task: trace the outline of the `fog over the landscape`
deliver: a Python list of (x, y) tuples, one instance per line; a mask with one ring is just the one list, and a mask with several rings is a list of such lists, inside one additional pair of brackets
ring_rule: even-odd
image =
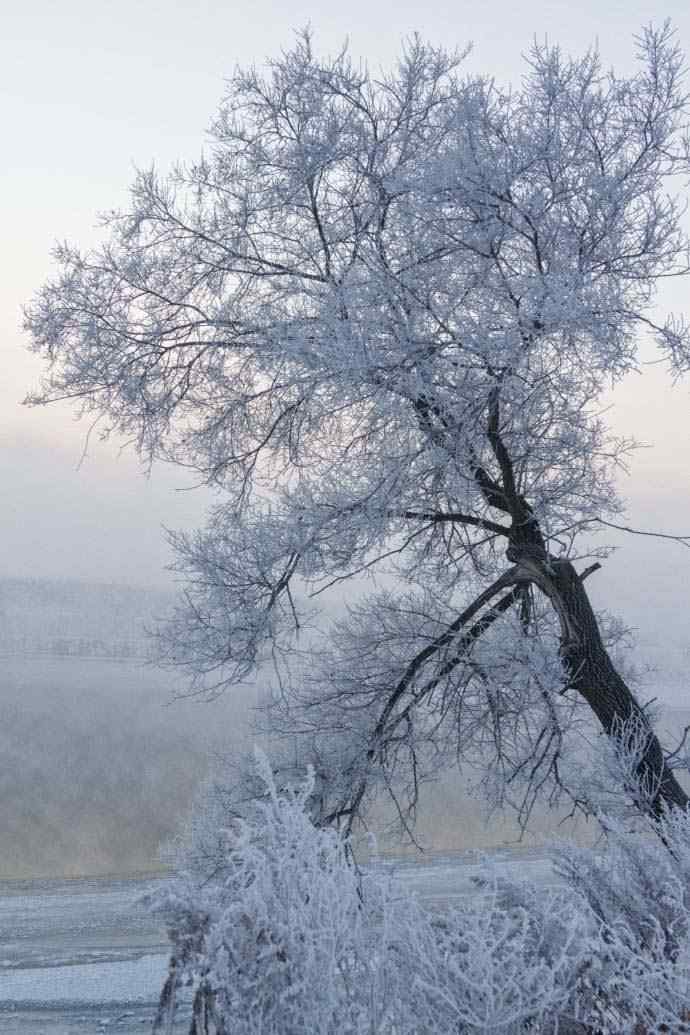
[[(99, 440), (99, 429), (76, 421), (72, 402), (38, 410), (20, 405), (42, 371), (20, 334), (21, 308), (50, 272), (54, 240), (95, 241), (97, 212), (124, 204), (134, 165), (168, 168), (175, 159), (197, 157), (226, 76), (237, 63), (258, 62), (291, 42), (293, 28), (312, 22), (318, 47), (334, 52), (349, 35), (354, 51), (386, 65), (403, 37), (415, 30), (436, 43), (476, 43), (468, 65), (506, 79), (517, 76), (520, 56), (535, 35), (557, 39), (576, 52), (597, 38), (606, 62), (630, 69), (633, 34), (658, 11), (645, 3), (568, 5), (541, 0), (511, 11), (441, 2), (429, 7), (385, 0), (374, 7), (358, 2), (326, 9), (310, 0), (285, 6), (266, 0), (238, 7), (218, 2), (94, 4), (73, 0), (57, 5), (43, 1), (14, 6), (3, 13), (0, 103), (8, 148), (4, 173), (5, 237), (0, 319), (3, 361), (0, 395), (0, 780), (0, 876), (119, 871), (155, 867), (160, 843), (171, 836), (214, 756), (250, 747), (251, 688), (211, 703), (170, 700), (188, 689), (183, 676), (146, 666), (140, 631), (169, 606), (176, 589), (162, 527), (191, 528), (201, 523), (212, 493), (180, 471), (158, 466), (147, 476), (127, 442)], [(594, 606), (612, 611), (637, 630), (639, 664), (648, 665), (641, 689), (673, 709), (688, 707), (690, 551), (673, 541), (612, 531), (604, 539), (619, 547), (587, 584)], [(613, 391), (608, 418), (617, 432), (649, 444), (631, 457), (629, 475), (621, 474), (621, 489), (630, 506), (623, 523), (644, 530), (690, 535), (690, 382), (673, 384), (662, 367), (653, 363)], [(516, 835), (512, 825), (487, 830), (455, 778), (435, 790), (421, 828), (430, 845), (475, 845)], [(681, 46), (690, 52), (690, 15), (686, 3), (674, 0), (661, 13), (675, 21)], [(667, 287), (661, 302), (689, 314), (688, 282)], [(668, 723), (680, 726), (680, 710)], [(645, 363), (656, 358), (643, 348)]]

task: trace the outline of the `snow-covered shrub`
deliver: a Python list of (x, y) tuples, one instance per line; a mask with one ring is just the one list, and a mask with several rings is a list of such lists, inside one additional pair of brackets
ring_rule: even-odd
[(436, 941), (433, 954), (416, 964), (427, 991), (424, 1016), (429, 1020), (425, 1031), (515, 1035), (522, 1033), (561, 1030), (576, 989), (589, 962), (591, 926), (587, 915), (573, 894), (490, 877), (481, 883), (474, 898), (434, 919)]
[(598, 1031), (615, 1033), (626, 1031), (641, 1033), (690, 1031), (690, 986), (688, 964), (690, 957), (690, 815), (678, 808), (665, 808), (655, 816), (660, 787), (645, 763), (650, 734), (647, 724), (634, 714), (618, 726), (616, 738), (601, 737), (594, 747), (587, 770), (583, 772), (578, 793), (598, 820), (605, 835), (600, 850), (563, 845), (554, 849), (555, 871), (585, 905), (599, 929), (598, 944), (585, 982), (578, 991), (577, 1009)]
[[(440, 914), (424, 910), (410, 894), (372, 869), (363, 874), (354, 866), (346, 839), (334, 828), (319, 828), (313, 821), (313, 775), (296, 786), (276, 785), (274, 772), (265, 757), (258, 755), (255, 773), (265, 792), (246, 802), (244, 814), (225, 815), (223, 866), (202, 874), (192, 853), (193, 866), (155, 900), (154, 909), (167, 920), (173, 945), (171, 973), (162, 1002), (161, 1022), (172, 1019), (176, 989), (188, 984), (195, 996), (195, 1032), (240, 1035), (444, 1035), (506, 1035), (552, 1029), (570, 1001), (589, 957), (589, 922), (573, 896), (490, 879), (460, 907)], [(215, 800), (213, 816), (220, 817)]]
[(264, 782), (265, 794), (254, 799), (243, 816), (236, 816), (225, 831), (225, 863), (216, 878), (199, 882), (192, 872), (181, 876), (172, 889), (157, 897), (153, 908), (169, 922), (174, 963), (165, 997), (171, 1002), (175, 985), (191, 985), (196, 993), (196, 1031), (231, 1032), (235, 1035), (290, 1035), (392, 1031), (388, 1016), (406, 996), (402, 984), (411, 950), (404, 937), (415, 927), (415, 917), (405, 917), (389, 885), (361, 876), (349, 858), (347, 841), (334, 828), (318, 828), (309, 813), (314, 786), (312, 774), (298, 787), (277, 787), (272, 769), (264, 756), (257, 755), (257, 775)]
[(555, 870), (586, 905), (599, 925), (598, 946), (585, 984), (579, 991), (579, 1012), (605, 1032), (633, 1031), (636, 1023), (640, 1032), (690, 1032), (690, 983), (688, 965), (690, 958), (690, 816), (676, 809), (661, 816), (658, 821), (638, 822), (636, 830), (628, 830), (616, 818), (606, 818), (607, 838), (602, 852), (565, 845), (555, 850)]
[(195, 811), (184, 850), (178, 851), (179, 877), (152, 905), (167, 921), (173, 948), (170, 975), (161, 1000), (160, 1022), (171, 1030), (177, 991), (186, 984), (194, 996), (192, 1035), (468, 1035), (554, 1035), (577, 1031), (581, 1035), (648, 1035), (665, 1032), (690, 1032), (688, 964), (690, 957), (690, 817), (676, 809), (655, 820), (639, 815), (631, 828), (626, 800), (641, 792), (633, 785), (640, 746), (631, 734), (627, 753), (605, 746), (589, 785), (606, 789), (605, 803), (620, 806), (617, 815), (605, 816), (593, 796), (590, 800), (607, 834), (602, 850), (560, 846), (554, 850), (558, 889), (495, 877), (489, 860), (475, 893), (453, 909), (429, 911), (404, 889), (372, 867), (357, 869), (347, 837), (333, 825), (322, 825), (324, 788), (314, 775), (286, 757), (270, 761), (262, 754), (213, 780)]

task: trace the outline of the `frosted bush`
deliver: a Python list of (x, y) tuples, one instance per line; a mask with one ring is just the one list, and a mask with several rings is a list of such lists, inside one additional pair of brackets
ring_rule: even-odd
[(298, 788), (278, 788), (266, 757), (257, 754), (257, 772), (267, 791), (225, 830), (226, 858), (219, 879), (201, 884), (189, 873), (154, 903), (155, 910), (167, 918), (175, 948), (171, 978), (164, 999), (172, 1000), (175, 985), (190, 984), (196, 991), (196, 1031), (231, 1032), (235, 1035), (318, 1033), (396, 1032), (389, 1015), (403, 994), (400, 963), (410, 951), (401, 935), (410, 931), (415, 917), (405, 917), (389, 885), (360, 875), (349, 856), (348, 843), (336, 829), (315, 827), (309, 812), (314, 784), (311, 773)]
[(658, 821), (638, 821), (637, 830), (627, 830), (615, 819), (606, 817), (607, 837), (605, 851), (600, 852), (563, 845), (555, 852), (556, 870), (568, 886), (581, 898), (599, 925), (599, 944), (586, 982), (579, 991), (579, 1012), (606, 1034), (623, 1031), (654, 1032), (690, 1032), (690, 985), (688, 967), (690, 948), (690, 817), (678, 809), (663, 814)]
[(557, 850), (557, 867), (564, 885), (554, 888), (497, 879), (488, 867), (474, 894), (456, 908), (437, 912), (424, 909), (408, 892), (372, 869), (363, 873), (355, 866), (347, 838), (334, 827), (315, 823), (313, 771), (296, 784), (278, 784), (268, 759), (257, 753), (252, 797), (223, 816), (216, 796), (211, 812), (216, 828), (214, 872), (202, 865), (192, 846), (189, 867), (168, 890), (156, 896), (152, 906), (168, 923), (173, 949), (170, 976), (162, 997), (159, 1026), (172, 1030), (177, 991), (186, 985), (195, 997), (191, 1035), (483, 1035), (592, 1033), (611, 1035), (687, 1032), (688, 890), (690, 886), (690, 820), (678, 811), (663, 818), (656, 837), (631, 834), (611, 822), (606, 853), (568, 847)]
[(557, 1030), (589, 959), (588, 920), (572, 895), (490, 878), (474, 899), (438, 918), (434, 924), (436, 943), (432, 956), (416, 963), (426, 984), (426, 1013), (429, 1031), (507, 1034)]
[(256, 773), (266, 792), (247, 803), (244, 816), (234, 814), (218, 838), (224, 840), (225, 861), (213, 877), (192, 868), (153, 901), (154, 909), (167, 920), (174, 949), (170, 977), (163, 995), (158, 1027), (173, 1020), (176, 991), (185, 984), (194, 992), (195, 1035), (214, 1032), (238, 1035), (336, 1035), (417, 1035), (465, 1032), (502, 1035), (537, 1030), (535, 1023), (556, 1015), (569, 998), (584, 961), (585, 931), (581, 915), (561, 894), (542, 894), (496, 881), (482, 888), (473, 900), (440, 916), (427, 912), (404, 890), (374, 872), (363, 874), (354, 866), (347, 840), (335, 828), (319, 828), (313, 821), (313, 774), (299, 785), (278, 787), (266, 757), (257, 754)]

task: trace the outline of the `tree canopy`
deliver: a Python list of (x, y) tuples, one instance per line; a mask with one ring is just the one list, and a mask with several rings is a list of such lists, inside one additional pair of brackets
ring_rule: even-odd
[[(678, 376), (690, 368), (690, 329), (680, 317), (657, 318), (654, 293), (659, 280), (689, 272), (681, 176), (690, 169), (683, 59), (670, 26), (645, 29), (637, 40), (638, 71), (625, 78), (605, 69), (596, 50), (572, 59), (553, 46), (533, 44), (519, 88), (505, 89), (488, 77), (462, 74), (463, 55), (411, 39), (392, 72), (376, 74), (343, 52), (321, 59), (306, 32), (264, 71), (236, 70), (214, 122), (207, 155), (162, 177), (153, 167), (136, 175), (129, 209), (104, 216), (104, 244), (88, 254), (64, 244), (55, 253), (61, 272), (38, 293), (25, 319), (35, 350), (49, 359), (49, 373), (34, 403), (69, 397), (136, 442), (143, 456), (189, 466), (222, 492), (204, 530), (171, 534), (188, 590), (161, 642), (165, 658), (188, 668), (201, 686), (224, 690), (272, 658), (276, 674), (272, 724), (302, 744), (324, 779), (324, 816), (351, 820), (383, 783), (407, 816), (424, 774), (455, 758), (482, 767), (488, 791), (517, 807), (523, 820), (540, 792), (582, 798), (564, 744), (582, 716), (591, 711), (614, 738), (633, 727), (644, 732), (638, 766), (647, 810), (687, 803), (641, 705), (610, 657), (611, 630), (592, 610), (582, 581), (593, 568), (588, 533), (621, 512), (615, 477), (632, 444), (615, 436), (603, 416), (602, 393), (636, 367), (641, 336), (651, 337)], [(320, 595), (354, 579), (360, 592), (334, 621), (318, 622)]]

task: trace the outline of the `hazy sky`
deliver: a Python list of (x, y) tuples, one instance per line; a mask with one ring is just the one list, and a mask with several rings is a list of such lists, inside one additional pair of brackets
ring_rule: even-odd
[[(40, 365), (26, 353), (19, 330), (21, 306), (51, 271), (50, 251), (55, 240), (94, 241), (97, 211), (125, 204), (134, 166), (196, 157), (204, 142), (204, 131), (223, 91), (223, 79), (237, 64), (258, 63), (291, 43), (293, 29), (311, 22), (319, 49), (333, 52), (349, 36), (353, 51), (374, 64), (391, 62), (402, 37), (416, 30), (435, 43), (476, 45), (467, 67), (507, 80), (519, 78), (522, 53), (536, 34), (577, 53), (597, 39), (605, 61), (623, 72), (632, 68), (633, 34), (651, 19), (672, 18), (685, 51), (690, 53), (690, 8), (685, 0), (666, 3), (536, 0), (519, 4), (407, 0), (280, 3), (271, 1), (166, 0), (35, 0), (5, 6), (0, 43), (0, 102), (5, 143), (3, 178), (4, 263), (0, 287), (0, 336), (5, 350), (0, 392), (0, 474), (4, 491), (0, 517), (0, 574), (63, 575), (160, 583), (167, 556), (159, 525), (191, 525), (200, 521), (207, 495), (174, 490), (185, 482), (177, 472), (161, 470), (145, 481), (131, 452), (93, 442), (80, 468), (86, 426), (75, 422), (69, 406), (30, 411), (18, 403), (40, 374)], [(634, 460), (625, 490), (631, 502), (629, 522), (640, 527), (690, 533), (690, 381), (673, 389), (660, 367), (652, 367), (616, 392), (611, 418), (617, 429), (655, 444)], [(690, 581), (690, 552), (672, 544), (629, 538), (615, 559), (592, 582), (592, 593), (629, 616), (648, 638), (670, 624), (677, 639), (684, 637)], [(676, 308), (689, 309), (690, 282), (671, 287), (664, 297)]]

